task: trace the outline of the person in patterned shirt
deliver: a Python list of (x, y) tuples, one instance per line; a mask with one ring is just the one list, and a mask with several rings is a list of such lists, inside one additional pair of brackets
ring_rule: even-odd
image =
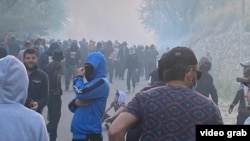
[(126, 132), (132, 127), (138, 123), (140, 123), (141, 133), (140, 141), (164, 141), (168, 140), (175, 141), (195, 141), (196, 133), (196, 125), (224, 124), (219, 109), (213, 101), (194, 90), (193, 89), (196, 83), (196, 79), (200, 77), (200, 73), (197, 69), (197, 59), (192, 50), (186, 47), (175, 47), (161, 57), (158, 64), (158, 70), (160, 79), (167, 83), (166, 85), (153, 88), (138, 94), (129, 102), (126, 108), (115, 120), (111, 125), (108, 133), (110, 141), (124, 141)]

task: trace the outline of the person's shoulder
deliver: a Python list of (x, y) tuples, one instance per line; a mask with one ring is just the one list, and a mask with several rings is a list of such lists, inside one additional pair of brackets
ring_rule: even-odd
[(47, 73), (44, 71), (40, 69), (38, 69), (37, 68), (36, 73), (43, 77), (47, 77)]
[(209, 98), (198, 92), (193, 90), (196, 97), (194, 98), (194, 102), (195, 101), (202, 105), (204, 104), (205, 105), (206, 104), (210, 104), (217, 107), (215, 103), (213, 102), (214, 101)]
[(157, 95), (165, 92), (168, 91), (167, 87), (165, 86), (156, 86), (158, 87), (153, 87), (146, 89), (145, 89), (139, 93), (138, 92), (139, 95), (152, 96), (152, 95), (156, 96)]
[(35, 111), (27, 108), (25, 107), (21, 107), (21, 109), (19, 110), (21, 110), (23, 115), (29, 116), (31, 122), (32, 120), (35, 121), (40, 121), (38, 120), (43, 121), (44, 120), (43, 116)]
[(48, 66), (55, 66), (53, 67), (58, 68), (63, 67), (61, 62), (55, 61), (53, 61), (49, 63)]

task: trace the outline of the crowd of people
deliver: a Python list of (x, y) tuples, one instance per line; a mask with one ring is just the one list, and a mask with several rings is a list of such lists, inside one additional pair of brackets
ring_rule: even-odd
[(0, 46), (5, 49), (6, 49), (9, 55), (13, 55), (23, 61), (23, 54), (25, 49), (31, 48), (35, 49), (38, 53), (38, 68), (44, 71), (45, 66), (47, 66), (55, 49), (61, 49), (64, 55), (63, 64), (63, 72), (65, 79), (64, 88), (65, 86), (65, 91), (69, 91), (70, 83), (76, 69), (81, 66), (84, 66), (84, 61), (89, 53), (95, 51), (100, 51), (104, 55), (107, 62), (106, 64), (107, 70), (106, 74), (108, 75), (109, 79), (109, 83), (113, 83), (113, 77), (118, 78), (121, 80), (126, 80), (127, 90), (126, 92), (131, 92), (135, 90), (136, 83), (139, 83), (140, 78), (144, 78), (148, 80), (152, 71), (157, 68), (157, 58), (160, 56), (154, 44), (148, 45), (136, 45), (128, 46), (127, 41), (120, 42), (116, 41), (112, 42), (111, 40), (106, 41), (95, 41), (91, 40), (87, 42), (84, 38), (79, 41), (70, 39), (61, 41), (61, 40), (48, 39), (44, 39), (40, 38), (21, 41), (17, 40), (15, 36), (11, 36), (7, 42), (3, 40), (0, 42)]
[[(63, 41), (59, 40), (48, 40), (39, 38), (26, 40), (22, 42), (17, 40), (14, 35), (5, 40), (1, 40), (0, 47), (0, 111), (5, 118), (0, 118), (1, 128), (3, 132), (0, 132), (0, 140), (17, 140), (56, 141), (57, 137), (57, 130), (61, 115), (62, 97), (64, 91), (73, 91), (75, 95), (69, 103), (68, 108), (73, 114), (71, 125), (72, 141), (103, 141), (102, 129), (103, 121), (108, 131), (109, 141), (144, 141), (148, 140), (153, 141), (178, 140), (195, 140), (195, 127), (197, 124), (208, 125), (224, 125), (223, 120), (218, 105), (218, 97), (217, 90), (213, 81), (213, 77), (209, 72), (212, 66), (212, 59), (207, 56), (203, 57), (198, 61), (194, 52), (189, 47), (175, 47), (167, 51), (160, 56), (155, 45), (146, 46), (140, 45), (135, 45), (128, 47), (127, 42), (109, 41), (106, 42), (102, 41), (98, 42), (91, 40), (88, 43), (84, 38), (80, 41), (68, 39)], [(250, 63), (241, 63), (243, 70), (243, 76), (236, 78), (240, 83), (240, 87), (228, 111), (230, 114), (233, 110), (235, 105), (239, 102), (239, 107), (237, 119), (237, 124), (249, 124), (249, 111), (250, 95), (249, 91), (250, 81)], [(116, 90), (115, 98), (108, 108), (107, 101), (110, 91), (110, 83), (114, 83), (114, 77), (125, 82), (128, 91)], [(138, 92), (135, 91), (136, 83), (140, 82), (140, 77), (149, 81), (149, 85)], [(48, 123), (46, 125), (41, 114), (46, 105), (48, 108)], [(136, 93), (131, 101), (126, 104), (126, 93)], [(60, 80), (63, 76), (65, 77), (64, 90)], [(112, 115), (107, 115), (108, 111), (114, 108), (115, 113)], [(28, 127), (23, 130), (23, 126)], [(127, 73), (126, 77), (123, 76)]]

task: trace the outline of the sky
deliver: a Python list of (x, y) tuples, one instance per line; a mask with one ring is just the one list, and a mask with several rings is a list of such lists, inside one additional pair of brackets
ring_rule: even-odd
[(70, 22), (68, 24), (64, 29), (63, 32), (64, 37), (66, 38), (70, 37), (79, 40), (84, 38), (88, 41), (91, 39), (98, 41), (105, 41), (110, 40), (112, 41), (117, 40), (120, 42), (127, 41), (128, 45), (134, 45), (142, 44), (144, 45), (149, 44), (153, 44), (155, 41), (155, 37), (153, 33), (149, 33), (145, 27), (141, 22), (138, 11), (142, 0), (67, 0), (68, 14)]

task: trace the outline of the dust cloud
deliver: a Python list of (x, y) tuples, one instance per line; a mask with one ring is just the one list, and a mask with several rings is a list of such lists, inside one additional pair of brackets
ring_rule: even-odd
[(118, 40), (119, 42), (126, 41), (128, 42), (128, 45), (141, 44), (151, 44), (155, 42), (155, 38), (154, 34), (147, 31), (141, 23), (139, 13), (138, 11), (140, 7), (141, 0), (67, 0), (67, 4), (69, 20), (70, 21), (65, 28), (63, 32), (64, 38), (72, 38), (80, 40), (80, 39), (84, 38), (88, 40), (92, 39), (97, 41)]

